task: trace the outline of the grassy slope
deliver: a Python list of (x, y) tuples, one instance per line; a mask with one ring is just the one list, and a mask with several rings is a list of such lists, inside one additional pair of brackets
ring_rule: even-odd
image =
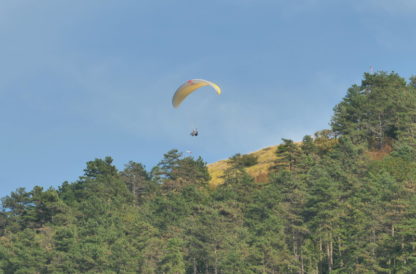
[[(246, 168), (246, 171), (254, 178), (256, 182), (267, 182), (268, 178), (269, 171), (269, 167), (273, 165), (273, 162), (277, 159), (276, 152), (278, 145), (274, 146), (270, 146), (249, 154), (257, 157), (258, 162), (256, 165)], [(221, 160), (214, 163), (208, 164), (208, 168), (211, 178), (210, 185), (215, 186), (223, 182), (222, 176), (225, 170), (229, 167), (228, 160)], [(380, 150), (366, 151), (365, 153), (369, 160), (376, 161), (381, 160), (392, 151), (391, 145), (387, 145)], [(330, 147), (337, 143), (335, 139), (327, 141), (316, 141), (316, 145), (322, 149), (326, 147)]]
[[(266, 182), (268, 178), (268, 170), (269, 168), (277, 158), (275, 153), (278, 146), (270, 146), (272, 147), (267, 147), (255, 152), (249, 154), (257, 157), (258, 162), (257, 164), (245, 169), (253, 178), (255, 178), (256, 182)], [(225, 169), (229, 168), (228, 160), (222, 160), (208, 165), (208, 169), (212, 179), (211, 180), (210, 185), (215, 186), (222, 183), (223, 181), (221, 177)]]

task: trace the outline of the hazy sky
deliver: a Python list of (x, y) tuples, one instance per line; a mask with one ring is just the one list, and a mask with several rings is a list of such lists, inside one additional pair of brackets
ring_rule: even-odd
[[(56, 187), (66, 180), (73, 181), (82, 175), (86, 161), (111, 155), (120, 170), (130, 160), (143, 163), (149, 169), (159, 162), (169, 149), (189, 150), (209, 163), (240, 153), (246, 153), (280, 143), (282, 138), (300, 140), (303, 136), (328, 127), (333, 108), (344, 96), (348, 87), (361, 81), (363, 73), (373, 66), (375, 70), (394, 71), (407, 79), (415, 73), (416, 25), (416, 0), (299, 0), (295, 1), (261, 0), (159, 1), (155, 0), (81, 1), (46, 1), (0, 0), (0, 198), (21, 186), (30, 190), (36, 185)], [(178, 86), (190, 78), (205, 78), (222, 86), (223, 94), (219, 97), (208, 87), (190, 96), (178, 110), (171, 107), (171, 97)], [(193, 127), (199, 128), (200, 136), (193, 138), (189, 134)]]

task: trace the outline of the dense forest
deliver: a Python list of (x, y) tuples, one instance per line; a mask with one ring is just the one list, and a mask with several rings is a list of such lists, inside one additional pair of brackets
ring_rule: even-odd
[(112, 158), (96, 159), (87, 163), (82, 176), (75, 182), (65, 182), (56, 189), (36, 186), (30, 191), (20, 188), (3, 198), (0, 216), (0, 273), (416, 273), (416, 76), (407, 81), (395, 73), (365, 73), (361, 85), (353, 85), (339, 104), (335, 106), (329, 128), (304, 137), (301, 143), (284, 138), (276, 151), (277, 160), (270, 169), (268, 183), (257, 183), (244, 169), (256, 164), (256, 157), (238, 154), (229, 159), (230, 166), (224, 173), (224, 183), (215, 187), (210, 186), (207, 166), (202, 158), (187, 157), (174, 149), (166, 153), (160, 163), (150, 170), (137, 162), (128, 162), (123, 170), (118, 170), (112, 163)]

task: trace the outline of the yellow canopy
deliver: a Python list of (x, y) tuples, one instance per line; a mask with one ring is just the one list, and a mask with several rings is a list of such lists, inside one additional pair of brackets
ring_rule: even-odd
[(179, 106), (186, 97), (197, 89), (204, 86), (210, 86), (215, 89), (215, 90), (219, 96), (221, 94), (221, 90), (219, 86), (212, 82), (206, 80), (200, 79), (191, 79), (193, 80), (189, 80), (180, 86), (176, 91), (172, 99), (172, 104), (175, 108)]

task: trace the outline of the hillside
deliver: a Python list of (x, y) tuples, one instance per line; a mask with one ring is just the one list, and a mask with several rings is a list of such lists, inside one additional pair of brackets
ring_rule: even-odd
[[(273, 162), (277, 159), (276, 152), (278, 145), (274, 146), (267, 147), (248, 154), (257, 157), (258, 163), (255, 165), (244, 169), (255, 179), (256, 182), (267, 182), (268, 179), (269, 169), (273, 164)], [(208, 165), (208, 170), (211, 177), (210, 185), (215, 186), (222, 183), (223, 181), (222, 177), (226, 169), (230, 167), (228, 159), (222, 160), (209, 164)]]
[[(247, 154), (257, 157), (257, 164), (246, 168), (245, 169), (250, 176), (253, 177), (256, 183), (264, 183), (268, 182), (269, 178), (270, 168), (279, 157), (277, 156), (276, 151), (279, 145), (271, 146)], [(224, 159), (207, 165), (209, 173), (211, 178), (210, 183), (209, 181), (210, 186), (218, 186), (224, 182), (223, 176), (226, 169), (231, 167), (228, 159)], [(365, 155), (367, 156), (369, 160), (381, 160), (385, 157), (389, 155), (392, 150), (391, 146), (386, 145), (382, 148), (365, 151)], [(334, 140), (331, 141), (330, 144), (333, 144)]]
[(142, 164), (130, 161), (123, 170), (118, 170), (111, 157), (89, 161), (79, 179), (73, 182), (65, 182), (56, 189), (37, 186), (29, 191), (19, 188), (1, 200), (0, 223), (0, 273), (266, 273), (416, 273), (416, 111), (416, 84), (407, 84), (395, 74), (380, 73), (376, 75), (366, 75), (362, 85), (351, 88), (342, 102), (335, 107), (335, 113), (331, 121), (332, 128), (305, 135), (300, 144), (288, 139), (282, 139), (282, 143), (243, 155), (237, 153), (229, 159), (207, 165), (203, 159), (184, 156), (176, 148), (168, 151), (160, 162), (148, 172)]

